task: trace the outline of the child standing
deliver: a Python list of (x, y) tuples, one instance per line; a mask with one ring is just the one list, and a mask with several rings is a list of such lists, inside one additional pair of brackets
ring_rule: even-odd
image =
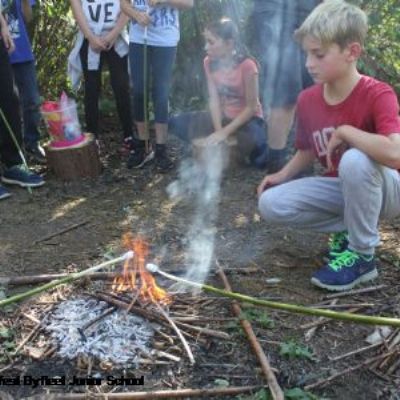
[(189, 141), (202, 136), (206, 138), (196, 140), (197, 144), (206, 146), (219, 144), (232, 137), (236, 137), (242, 158), (252, 165), (261, 168), (265, 166), (267, 159), (267, 148), (262, 110), (258, 94), (258, 70), (257, 63), (248, 55), (240, 40), (237, 28), (230, 19), (224, 18), (209, 25), (205, 30), (206, 49), (207, 55), (204, 61), (204, 68), (207, 80), (209, 99), (209, 112), (197, 112), (187, 113), (171, 118), (169, 124), (169, 131), (185, 140)]
[[(312, 276), (311, 282), (319, 287), (336, 291), (352, 289), (358, 283), (374, 279), (377, 275), (374, 253), (379, 241), (378, 222), (380, 218), (392, 218), (400, 215), (400, 174), (400, 128), (399, 107), (396, 95), (390, 86), (358, 72), (357, 65), (368, 28), (366, 15), (358, 7), (339, 0), (331, 0), (316, 7), (297, 31), (295, 36), (302, 44), (307, 54), (306, 67), (317, 84), (302, 92), (297, 103), (298, 123), (296, 137), (297, 154), (278, 172), (265, 177), (258, 187), (259, 209), (264, 219), (268, 222), (325, 232), (334, 232), (330, 241), (329, 262)], [(287, 182), (312, 163), (317, 158), (327, 170), (326, 176), (305, 178)]]
[[(22, 141), (20, 107), (17, 93), (13, 84), (13, 77), (8, 55), (16, 48), (9, 31), (5, 20), (1, 12), (1, 3), (0, 5), (0, 104), (0, 108), (7, 122), (4, 121), (2, 116), (0, 116), (0, 157), (4, 167), (3, 173), (1, 178), (2, 182), (23, 187), (36, 187), (44, 184), (44, 180), (39, 176), (25, 169), (22, 165), (22, 160), (7, 125), (11, 128), (16, 139), (20, 146)], [(6, 188), (0, 185), (0, 200), (8, 197), (12, 194)]]
[[(127, 168), (141, 168), (155, 157), (156, 168), (161, 172), (166, 172), (174, 166), (167, 155), (166, 147), (168, 124), (168, 103), (171, 80), (177, 47), (180, 37), (179, 10), (192, 7), (194, 0), (121, 0), (121, 9), (131, 18), (130, 31), (130, 47), (129, 51), (133, 97), (134, 118), (140, 139), (135, 144), (135, 149), (128, 161)], [(144, 99), (148, 89), (145, 85), (145, 73), (152, 85), (152, 97), (154, 109), (156, 138), (155, 152), (147, 145), (149, 139), (145, 124), (145, 114)], [(147, 70), (144, 70), (144, 57), (147, 57)]]
[(36, 74), (35, 60), (26, 26), (32, 19), (32, 7), (35, 3), (35, 0), (1, 0), (4, 6), (4, 10), (16, 48), (10, 55), (10, 60), (15, 80), (18, 90), (22, 105), (23, 117), (23, 140), (26, 152), (36, 161), (41, 162), (45, 161), (44, 149), (39, 145), (40, 135), (39, 127), (41, 118), (39, 109), (40, 103), (40, 97)]
[(98, 122), (99, 118), (99, 99), (101, 88), (101, 74), (103, 65), (106, 61), (109, 67), (111, 84), (116, 102), (116, 106), (123, 133), (124, 145), (128, 145), (132, 137), (132, 124), (129, 88), (128, 61), (128, 36), (126, 30), (128, 19), (121, 11), (119, 0), (70, 0), (73, 13), (79, 29), (75, 45), (68, 59), (68, 70), (74, 89), (78, 87), (82, 71), (84, 78), (84, 97), (86, 129), (97, 136), (99, 132)]

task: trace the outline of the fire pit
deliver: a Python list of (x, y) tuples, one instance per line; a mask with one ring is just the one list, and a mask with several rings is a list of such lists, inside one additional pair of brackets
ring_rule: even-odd
[(150, 341), (154, 334), (154, 330), (151, 325), (142, 318), (122, 310), (110, 309), (106, 302), (87, 297), (82, 297), (65, 301), (56, 306), (44, 330), (49, 332), (53, 344), (59, 348), (57, 352), (60, 357), (72, 360), (80, 356), (93, 357), (103, 362), (109, 362), (116, 366), (130, 366), (137, 367), (143, 354), (150, 354)]

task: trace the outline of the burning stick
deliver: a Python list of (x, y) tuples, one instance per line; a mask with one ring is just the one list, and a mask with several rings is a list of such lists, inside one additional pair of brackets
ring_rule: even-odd
[(147, 264), (146, 267), (150, 272), (159, 274), (169, 279), (200, 289), (226, 297), (232, 298), (244, 302), (264, 307), (281, 310), (289, 312), (315, 316), (319, 316), (331, 319), (335, 319), (344, 321), (348, 321), (360, 324), (389, 326), (400, 327), (400, 319), (396, 318), (381, 317), (358, 314), (353, 314), (346, 312), (337, 312), (329, 310), (314, 308), (292, 304), (276, 302), (259, 299), (238, 293), (216, 288), (212, 286), (195, 282), (169, 274), (160, 270), (158, 266), (154, 264)]
[(119, 263), (119, 262), (131, 259), (134, 255), (134, 251), (128, 251), (123, 255), (114, 259), (107, 261), (77, 273), (73, 273), (66, 277), (49, 283), (36, 288), (16, 295), (2, 300), (0, 300), (0, 308), (13, 303), (43, 292), (49, 289), (51, 289), (62, 284), (68, 283), (78, 279), (86, 275), (106, 267)]

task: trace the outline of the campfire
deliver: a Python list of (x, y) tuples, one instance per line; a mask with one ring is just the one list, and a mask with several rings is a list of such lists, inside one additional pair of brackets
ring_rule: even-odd
[(115, 278), (112, 286), (112, 290), (117, 293), (129, 291), (136, 292), (136, 296), (140, 298), (144, 302), (159, 303), (165, 305), (169, 304), (172, 301), (170, 295), (163, 289), (157, 286), (155, 279), (145, 268), (146, 263), (149, 252), (149, 247), (147, 242), (141, 237), (134, 238), (131, 233), (124, 234), (123, 241), (124, 247), (128, 250), (133, 251), (135, 257), (126, 259), (123, 267), (123, 271), (122, 275)]

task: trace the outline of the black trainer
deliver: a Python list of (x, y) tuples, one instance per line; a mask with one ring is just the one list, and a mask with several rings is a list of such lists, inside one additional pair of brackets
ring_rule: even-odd
[(148, 152), (146, 152), (145, 147), (139, 147), (132, 151), (131, 152), (127, 161), (127, 168), (130, 169), (137, 169), (141, 168), (147, 163), (151, 162), (154, 158), (154, 152), (155, 151), (151, 150)]
[(172, 161), (167, 155), (166, 153), (162, 153), (164, 154), (156, 155), (155, 158), (155, 163), (157, 171), (161, 172), (162, 173), (166, 172), (170, 170), (174, 167), (174, 163)]

